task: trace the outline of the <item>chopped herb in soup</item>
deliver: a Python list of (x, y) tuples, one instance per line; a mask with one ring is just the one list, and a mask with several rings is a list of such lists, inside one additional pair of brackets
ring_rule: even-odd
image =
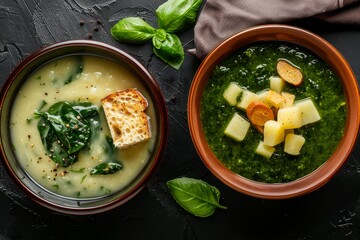
[[(229, 169), (246, 178), (262, 182), (273, 183), (290, 182), (311, 173), (326, 161), (333, 153), (343, 135), (346, 118), (346, 109), (345, 98), (340, 80), (326, 63), (308, 50), (293, 44), (281, 42), (258, 42), (250, 45), (229, 56), (216, 66), (204, 90), (201, 103), (201, 114), (202, 124), (207, 141), (215, 154)], [(250, 109), (244, 109), (241, 98), (252, 99), (251, 95), (255, 93), (260, 96), (269, 89), (275, 88), (274, 95), (279, 86), (278, 82), (279, 74), (286, 77), (289, 71), (294, 75), (294, 79), (288, 79), (281, 87), (284, 94), (284, 98), (313, 105), (315, 115), (311, 116), (310, 123), (302, 124), (285, 122), (284, 124), (293, 125), (288, 139), (301, 142), (301, 150), (285, 146), (284, 152), (284, 142), (275, 142), (272, 151), (263, 150), (269, 146), (263, 146), (264, 134), (261, 129), (253, 123), (263, 119), (249, 119), (249, 111), (265, 111), (267, 119), (265, 125), (276, 124), (277, 109), (274, 115), (259, 102), (251, 105), (247, 101), (246, 106), (250, 105)], [(233, 126), (237, 122), (250, 126), (247, 132), (242, 132), (239, 140), (235, 135)], [(283, 116), (291, 116), (292, 108), (284, 108)], [(238, 97), (234, 98), (232, 94), (237, 91)], [(276, 109), (282, 108), (280, 102)], [(267, 142), (271, 142), (275, 139), (267, 139)], [(236, 90), (238, 85), (242, 90)], [(275, 97), (273, 105), (277, 104)], [(235, 123), (231, 124), (234, 119)]]

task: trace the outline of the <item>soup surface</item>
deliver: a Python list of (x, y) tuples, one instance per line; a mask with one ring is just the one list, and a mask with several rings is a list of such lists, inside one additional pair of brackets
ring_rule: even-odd
[[(68, 56), (48, 63), (32, 74), (21, 87), (14, 104), (11, 116), (11, 137), (18, 160), (29, 175), (37, 182), (45, 188), (60, 195), (79, 198), (85, 198), (106, 195), (121, 189), (128, 185), (140, 172), (146, 166), (154, 146), (156, 129), (155, 112), (152, 101), (145, 88), (137, 77), (130, 72), (126, 67), (103, 58), (91, 56)], [(38, 126), (39, 118), (34, 115), (35, 111), (41, 112), (45, 111), (54, 104), (63, 101), (74, 104), (88, 102), (98, 107), (98, 114), (99, 130), (95, 137), (91, 137), (89, 145), (80, 151), (76, 162), (66, 167), (62, 167), (55, 163), (46, 152), (39, 133)], [(109, 160), (109, 152), (106, 143), (110, 136), (104, 113), (101, 108), (100, 100), (114, 92), (128, 88), (136, 88), (148, 99), (149, 106), (146, 112), (150, 117), (152, 129), (152, 136), (151, 140), (134, 145), (122, 150), (114, 149), (112, 153), (114, 157), (113, 161), (121, 164), (123, 168), (114, 173), (105, 175), (94, 175), (90, 174), (91, 169)]]
[[(336, 75), (325, 62), (307, 50), (296, 45), (280, 42), (265, 42), (252, 44), (240, 50), (228, 57), (215, 68), (204, 90), (201, 103), (201, 116), (202, 124), (206, 138), (215, 155), (231, 170), (246, 178), (261, 182), (274, 183), (289, 182), (311, 173), (326, 161), (335, 150), (343, 134), (346, 118), (346, 112), (345, 99), (340, 81)], [(294, 156), (287, 154), (283, 151), (284, 143), (277, 145), (274, 154), (268, 159), (255, 153), (256, 148), (263, 135), (251, 127), (243, 141), (237, 142), (224, 135), (224, 130), (235, 112), (239, 113), (246, 118), (246, 113), (228, 104), (222, 96), (230, 82), (236, 82), (242, 87), (255, 93), (269, 88), (269, 77), (277, 76), (276, 67), (278, 59), (286, 59), (300, 68), (304, 77), (304, 81), (300, 86), (296, 87), (290, 84), (285, 85), (284, 91), (294, 94), (297, 100), (308, 98), (312, 99), (322, 119), (318, 122), (295, 129), (295, 133), (303, 136), (306, 140), (299, 156)]]

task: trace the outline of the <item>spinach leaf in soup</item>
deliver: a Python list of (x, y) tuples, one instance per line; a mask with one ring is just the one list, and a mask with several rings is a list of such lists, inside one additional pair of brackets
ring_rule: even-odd
[(67, 59), (67, 61), (63, 61), (60, 59), (56, 60), (52, 63), (52, 67), (51, 72), (54, 73), (47, 76), (47, 77), (43, 76), (39, 76), (38, 79), (41, 83), (42, 84), (46, 84), (46, 82), (50, 82), (55, 86), (61, 87), (61, 86), (69, 84), (78, 79), (81, 75), (83, 71), (84, 60), (82, 56), (72, 56)]
[(90, 116), (94, 116), (97, 115), (98, 111), (98, 107), (89, 102), (82, 102), (78, 103), (75, 103), (77, 104), (72, 106), (76, 111), (80, 113), (83, 118), (86, 118)]
[(118, 171), (123, 168), (122, 164), (113, 162), (104, 162), (106, 163), (102, 163), (93, 168), (90, 173), (92, 175), (105, 175), (114, 173)]
[(123, 168), (123, 164), (118, 161), (117, 158), (115, 146), (113, 143), (113, 139), (109, 136), (106, 136), (105, 140), (103, 144), (104, 160), (104, 162), (97, 165), (97, 166), (93, 167), (91, 171), (90, 172), (91, 175), (105, 175), (114, 173), (122, 169)]
[(89, 143), (92, 133), (91, 129), (92, 127), (89, 121), (90, 117), (98, 114), (97, 107), (92, 105), (89, 103), (83, 103), (76, 105), (71, 104), (67, 102), (59, 102), (54, 104), (45, 112), (35, 112), (35, 115), (40, 117), (38, 124), (38, 128), (40, 136), (47, 153), (53, 161), (57, 163), (61, 166), (66, 167), (77, 161), (77, 153)]
[(83, 71), (83, 58), (80, 56), (76, 56), (75, 59), (75, 63), (70, 66), (68, 72), (67, 78), (66, 78), (64, 83), (65, 85), (70, 83), (78, 78)]

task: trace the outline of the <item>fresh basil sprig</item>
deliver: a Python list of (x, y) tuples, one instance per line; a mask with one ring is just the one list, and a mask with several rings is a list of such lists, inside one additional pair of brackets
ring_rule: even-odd
[(199, 217), (207, 217), (213, 214), (216, 208), (226, 209), (227, 207), (223, 206), (219, 204), (220, 196), (220, 191), (215, 187), (210, 185), (204, 181), (192, 178), (182, 177), (183, 178), (178, 178), (168, 181), (167, 184), (171, 194), (179, 205), (189, 212)]
[[(163, 61), (176, 69), (179, 69), (184, 60), (184, 52), (180, 39), (174, 34), (166, 33), (165, 39), (161, 41), (161, 40), (156, 37), (153, 38), (154, 47), (153, 48), (154, 53)], [(157, 44), (157, 42), (161, 42), (161, 44)]]
[(121, 42), (132, 43), (141, 44), (139, 43), (144, 43), (149, 40), (153, 37), (156, 31), (156, 30), (143, 20), (141, 18), (135, 17), (129, 17), (121, 20), (116, 24), (112, 27), (111, 32), (112, 36), (117, 40)]
[(184, 61), (184, 50), (180, 40), (174, 33), (181, 31), (191, 26), (195, 23), (198, 12), (203, 0), (169, 0), (161, 5), (160, 5), (156, 11), (156, 15), (158, 19), (158, 29), (155, 29), (139, 17), (131, 17), (125, 18), (117, 22), (111, 29), (112, 36), (117, 40), (121, 42), (138, 44), (143, 43), (151, 39), (152, 39), (153, 49), (156, 56), (166, 63), (178, 70)]
[(189, 27), (195, 23), (198, 11), (201, 5), (202, 0), (169, 0), (157, 8), (156, 13), (158, 20), (158, 26), (164, 30), (169, 33), (175, 33), (185, 29)]

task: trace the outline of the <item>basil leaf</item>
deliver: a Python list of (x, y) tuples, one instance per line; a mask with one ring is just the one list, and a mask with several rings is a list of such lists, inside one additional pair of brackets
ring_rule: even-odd
[(188, 27), (194, 24), (196, 20), (197, 14), (202, 3), (202, 0), (170, 0), (157, 7), (156, 14), (158, 18), (158, 25), (169, 33), (175, 33)]
[(153, 44), (154, 47), (158, 49), (161, 48), (162, 43), (166, 40), (167, 33), (166, 32), (164, 29), (157, 29), (155, 35), (152, 40)]
[[(166, 40), (162, 41), (155, 35), (153, 38), (153, 50), (156, 56), (157, 56), (163, 61), (171, 66), (176, 69), (179, 69), (182, 64), (184, 60), (184, 51), (180, 40), (176, 35), (167, 33), (166, 36)], [(161, 42), (161, 44), (158, 43)]]
[(121, 20), (116, 23), (111, 29), (111, 33), (113, 37), (117, 40), (121, 42), (134, 43), (139, 43), (137, 44), (143, 43), (151, 39), (155, 33), (155, 29), (139, 17), (129, 17)]
[(223, 206), (219, 204), (220, 194), (218, 189), (201, 180), (183, 177), (182, 178), (178, 178), (168, 181), (167, 184), (171, 194), (179, 205), (189, 212), (199, 217), (207, 217), (213, 214), (216, 208), (226, 209), (227, 207)]
[(114, 173), (118, 171), (123, 168), (122, 164), (118, 163), (111, 162), (109, 163), (102, 163), (93, 168), (90, 173), (92, 175), (105, 175)]

